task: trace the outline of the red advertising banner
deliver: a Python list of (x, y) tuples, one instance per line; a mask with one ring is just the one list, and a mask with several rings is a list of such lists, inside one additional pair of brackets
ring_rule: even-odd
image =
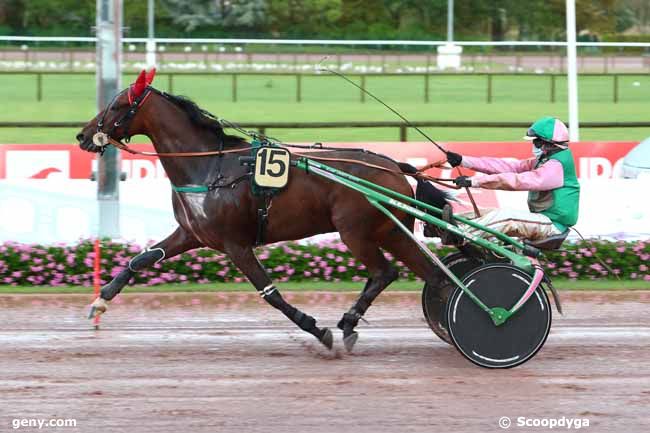
[[(59, 145), (30, 144), (26, 145), (0, 145), (0, 179), (42, 179), (52, 177), (74, 179), (88, 179), (96, 166), (96, 155), (83, 151), (76, 145), (57, 144)], [(633, 142), (579, 142), (570, 145), (575, 158), (579, 177), (583, 179), (606, 178), (614, 177), (623, 158), (637, 143)], [(436, 161), (445, 160), (443, 154), (430, 143), (414, 142), (357, 143), (327, 143), (333, 146), (351, 148), (362, 148), (387, 155), (399, 161), (408, 162), (416, 166), (422, 166)], [(532, 157), (531, 142), (454, 142), (441, 144), (445, 147), (463, 155), (502, 157), (522, 159)], [(122, 151), (122, 170), (129, 179), (152, 179), (165, 177), (164, 170), (158, 158), (131, 154)], [(133, 149), (152, 152), (152, 146), (147, 144), (132, 144)], [(453, 175), (433, 169), (430, 174)]]

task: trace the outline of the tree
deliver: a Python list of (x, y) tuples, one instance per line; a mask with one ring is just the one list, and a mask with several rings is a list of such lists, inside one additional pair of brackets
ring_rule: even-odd
[(590, 33), (597, 34), (611, 33), (615, 31), (616, 21), (615, 7), (618, 0), (576, 0), (576, 21), (577, 31), (585, 30), (589, 30)]
[(388, 18), (388, 14), (384, 6), (383, 0), (342, 0), (341, 11), (341, 23), (348, 26), (357, 26), (361, 28), (367, 28), (368, 25), (384, 21)]
[(323, 33), (327, 33), (336, 27), (342, 15), (342, 0), (272, 0), (269, 5), (269, 24), (271, 29), (274, 34), (299, 33), (303, 35), (308, 35), (316, 37)]
[(200, 27), (219, 24), (217, 3), (213, 0), (163, 0), (162, 3), (172, 18), (173, 22), (178, 25), (186, 32), (190, 32)]
[(88, 34), (94, 22), (95, 8), (95, 0), (42, 0), (37, 2), (24, 0), (0, 0), (0, 10), (4, 11), (0, 15), (5, 15), (6, 23), (13, 33), (20, 34), (36, 31), (37, 34)]
[(268, 16), (267, 9), (268, 9), (266, 0), (231, 0), (227, 2), (223, 1), (219, 2), (216, 15), (220, 21), (222, 26), (226, 27), (245, 28), (255, 28), (266, 27)]
[[(133, 37), (141, 37), (147, 35), (148, 21), (148, 2), (143, 0), (123, 0), (124, 26), (128, 28), (128, 36)], [(156, 34), (160, 35), (162, 30), (172, 22), (167, 9), (164, 4), (164, 0), (154, 0), (155, 22)]]
[[(446, 14), (447, 0), (156, 0), (156, 34), (170, 36), (184, 33), (188, 36), (254, 34), (262, 36), (327, 38), (412, 39), (441, 38), (446, 32)], [(565, 38), (565, 0), (455, 0), (455, 35), (456, 39), (529, 40), (552, 40)], [(95, 22), (95, 0), (0, 0), (0, 31), (11, 34), (56, 35), (88, 35)], [(633, 33), (650, 33), (650, 0), (577, 0), (577, 29), (599, 35), (625, 31)], [(146, 34), (146, 0), (124, 0), (124, 24), (130, 28), (129, 37)]]
[(0, 24), (4, 24), (15, 33), (19, 33), (25, 26), (25, 22), (26, 2), (23, 0), (0, 0)]
[(415, 30), (421, 34), (434, 32), (439, 33), (444, 33), (446, 28), (447, 0), (384, 0), (384, 4), (386, 9), (389, 13), (396, 28), (403, 34), (407, 34), (411, 33)]
[(647, 0), (623, 0), (619, 2), (617, 9), (617, 31), (624, 31), (629, 29), (639, 33), (650, 33), (650, 2)]

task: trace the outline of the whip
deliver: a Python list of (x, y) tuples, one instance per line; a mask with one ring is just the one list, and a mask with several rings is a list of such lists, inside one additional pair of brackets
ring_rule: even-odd
[[(405, 122), (406, 125), (414, 129), (424, 137), (437, 148), (447, 156), (448, 151), (440, 145), (427, 134), (411, 122), (403, 115), (376, 96), (366, 89), (362, 87), (341, 73), (333, 70), (322, 64), (330, 57), (326, 56), (319, 63), (317, 67), (317, 71), (328, 72), (336, 76), (341, 78), (347, 82), (360, 90), (369, 96), (389, 110)], [(464, 187), (466, 191), (474, 210), (476, 217), (480, 217), (481, 216), (472, 194), (468, 187)], [(456, 168), (460, 177), (463, 175), (459, 167)]]

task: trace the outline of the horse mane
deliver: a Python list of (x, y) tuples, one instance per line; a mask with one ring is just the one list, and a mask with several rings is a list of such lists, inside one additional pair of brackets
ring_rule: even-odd
[(217, 117), (203, 108), (186, 96), (174, 95), (164, 92), (157, 92), (182, 110), (186, 114), (193, 125), (211, 132), (226, 146), (243, 144), (247, 141), (240, 136), (229, 135), (225, 133)]

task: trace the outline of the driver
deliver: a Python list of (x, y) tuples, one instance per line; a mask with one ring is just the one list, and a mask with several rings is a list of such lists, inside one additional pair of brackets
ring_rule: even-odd
[[(561, 234), (576, 223), (578, 218), (580, 187), (576, 174), (573, 156), (568, 146), (569, 137), (567, 128), (564, 123), (553, 117), (542, 117), (531, 125), (524, 138), (533, 142), (532, 151), (534, 157), (523, 160), (465, 156), (449, 151), (446, 156), (451, 167), (462, 166), (484, 174), (470, 177), (462, 175), (453, 181), (459, 187), (469, 187), (504, 190), (529, 191), (528, 198), (529, 212), (510, 209), (492, 209), (473, 220), (478, 223), (509, 235), (531, 240), (538, 240)], [(444, 219), (451, 223), (451, 207), (442, 212)], [(474, 234), (485, 235), (485, 233), (468, 227), (463, 227)]]

